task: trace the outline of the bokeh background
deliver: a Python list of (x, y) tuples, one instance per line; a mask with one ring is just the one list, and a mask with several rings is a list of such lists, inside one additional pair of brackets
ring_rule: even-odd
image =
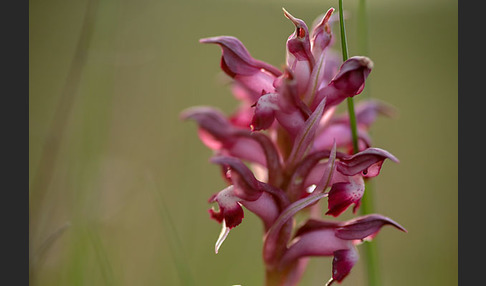
[[(283, 16), (282, 7), (309, 24), (330, 7), (338, 8), (338, 1), (194, 0), (189, 1), (31, 0), (29, 4), (29, 39), (30, 79), (29, 113), (30, 285), (262, 285), (264, 274), (261, 259), (262, 232), (260, 221), (247, 211), (243, 223), (232, 231), (218, 254), (214, 254), (214, 244), (221, 226), (208, 217), (208, 197), (224, 187), (218, 168), (207, 162), (212, 153), (199, 142), (194, 122), (180, 122), (179, 113), (185, 108), (196, 105), (212, 105), (230, 113), (237, 105), (219, 68), (220, 47), (198, 44), (198, 38), (231, 34), (241, 39), (253, 56), (279, 67), (284, 63), (285, 41), (294, 28), (290, 21)], [(407, 1), (368, 0), (368, 55), (374, 62), (365, 95), (391, 103), (399, 112), (395, 118), (380, 118), (372, 128), (374, 145), (392, 152), (402, 161), (398, 164), (386, 162), (379, 177), (374, 180), (376, 212), (389, 216), (407, 228), (407, 234), (385, 227), (376, 239), (383, 285), (457, 285), (457, 192), (458, 88), (457, 73), (457, 0)], [(331, 275), (331, 258), (314, 258), (310, 263), (301, 285), (323, 285)], [(348, 17), (346, 24), (350, 56), (360, 54), (357, 16), (358, 0), (344, 2)], [(366, 285), (362, 258), (341, 285)], [(343, 218), (352, 217), (348, 209)]]

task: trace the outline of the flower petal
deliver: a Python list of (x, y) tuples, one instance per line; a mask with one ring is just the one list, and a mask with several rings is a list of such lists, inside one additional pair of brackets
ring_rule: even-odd
[(265, 62), (254, 59), (242, 43), (237, 38), (228, 36), (221, 36), (217, 37), (213, 37), (199, 40), (202, 43), (212, 43), (220, 45), (222, 49), (221, 67), (224, 72), (239, 83), (248, 93), (249, 101), (256, 101), (261, 94), (262, 90), (269, 92), (273, 90), (273, 82), (276, 77), (281, 75), (281, 72), (275, 67)]
[(336, 236), (342, 239), (351, 240), (363, 240), (368, 238), (373, 237), (378, 233), (382, 226), (387, 225), (391, 225), (400, 230), (407, 233), (406, 229), (391, 219), (387, 217), (377, 214), (370, 214), (353, 219), (347, 222), (342, 226), (336, 230)]
[[(313, 67), (314, 63), (314, 58), (310, 50), (311, 44), (310, 44), (308, 28), (304, 21), (293, 16), (289, 12), (282, 8), (286, 17), (294, 23), (296, 29), (295, 32), (291, 35), (287, 41), (287, 48), (290, 53), (294, 56), (297, 61), (305, 61), (309, 63), (311, 68)], [(291, 64), (287, 66), (291, 67)]]
[(309, 149), (312, 145), (315, 135), (317, 129), (321, 118), (323, 114), (324, 107), (326, 103), (325, 98), (319, 105), (316, 109), (306, 121), (304, 125), (299, 132), (295, 138), (291, 153), (289, 157), (288, 164), (292, 167), (292, 165), (301, 160), (304, 155)]
[(260, 182), (255, 178), (252, 172), (242, 161), (238, 159), (233, 157), (223, 156), (216, 156), (211, 158), (211, 162), (222, 165), (224, 167), (229, 167), (228, 174), (232, 182), (236, 187), (234, 190), (234, 194), (240, 199), (249, 201), (253, 201), (257, 199), (262, 195), (263, 189)]
[(263, 69), (269, 72), (275, 76), (279, 76), (281, 73), (277, 68), (267, 63), (254, 59), (239, 39), (229, 36), (219, 36), (217, 37), (205, 38), (200, 40), (201, 43), (214, 43), (220, 45), (222, 49), (222, 60), (225, 65), (225, 72), (232, 77), (237, 74), (242, 75), (251, 75), (260, 71)]
[(334, 230), (341, 227), (345, 224), (344, 222), (327, 220), (315, 219), (308, 219), (303, 225), (298, 228), (294, 236), (295, 237), (299, 237), (304, 235), (307, 233), (319, 230), (331, 229)]
[(236, 135), (242, 137), (251, 139), (257, 142), (261, 147), (265, 156), (266, 161), (266, 165), (268, 172), (268, 183), (272, 185), (276, 186), (280, 185), (282, 180), (282, 159), (278, 151), (276, 146), (270, 138), (264, 134), (259, 132), (237, 132)]
[(226, 226), (230, 229), (235, 227), (240, 224), (244, 216), (243, 210), (238, 202), (241, 198), (238, 198), (234, 192), (234, 187), (235, 186), (231, 185), (214, 195), (209, 199), (209, 203), (217, 202), (219, 206), (219, 210), (214, 210), (212, 207), (209, 211), (211, 218), (214, 219), (220, 223), (224, 221)]
[(241, 201), (241, 203), (244, 207), (258, 216), (262, 221), (265, 227), (265, 230), (268, 230), (273, 224), (279, 215), (280, 209), (274, 197), (270, 194), (264, 191), (259, 198), (253, 201)]
[(293, 16), (283, 8), (285, 16), (295, 24), (295, 32), (290, 35), (286, 43), (287, 49), (287, 65), (295, 74), (297, 81), (298, 93), (303, 94), (306, 90), (308, 85), (309, 77), (315, 65), (315, 60), (310, 48), (311, 46), (308, 28), (304, 21)]
[(314, 101), (311, 106), (311, 109), (315, 108), (322, 99), (326, 97), (328, 108), (334, 106), (340, 103), (345, 99), (349, 97), (352, 97), (360, 93), (364, 89), (365, 81), (370, 72), (373, 67), (373, 63), (369, 58), (362, 56), (355, 56), (350, 58), (342, 64), (340, 69), (336, 75), (328, 85), (318, 91)]
[[(292, 174), (289, 185), (287, 189), (289, 194), (295, 194), (306, 188), (308, 186), (315, 184), (317, 184), (327, 168), (327, 164), (322, 164), (323, 168), (318, 171), (311, 172), (319, 161), (330, 157), (330, 151), (322, 151), (320, 152), (315, 152), (308, 155), (303, 159), (299, 163)], [(309, 175), (312, 175), (312, 178), (309, 178)]]
[(353, 247), (352, 241), (344, 240), (336, 237), (334, 227), (330, 227), (328, 228), (321, 228), (307, 232), (295, 238), (291, 243), (289, 247), (280, 260), (279, 267), (281, 268), (285, 267), (300, 258), (310, 256), (331, 256), (336, 250), (347, 249)]
[(346, 93), (355, 95), (361, 93), (364, 87), (364, 83), (371, 70), (373, 67), (373, 62), (369, 58), (362, 56), (355, 56), (348, 59), (341, 67), (338, 73), (334, 78), (331, 83), (338, 89)]
[(331, 28), (329, 24), (329, 20), (332, 14), (335, 10), (334, 8), (330, 8), (322, 18), (317, 25), (314, 26), (312, 30), (311, 40), (312, 52), (315, 58), (318, 58), (329, 45), (331, 42), (332, 37), (332, 33)]
[(226, 226), (226, 223), (223, 219), (222, 225), (222, 229), (218, 238), (215, 244), (215, 251), (216, 255), (219, 251), (219, 247), (220, 248), (222, 244), (225, 240), (231, 230), (232, 229)]
[(199, 134), (201, 139), (205, 145), (214, 150), (221, 151), (225, 154), (229, 155), (260, 164), (261, 166), (266, 166), (265, 154), (259, 143), (251, 138), (244, 137), (237, 135), (243, 132), (249, 132), (251, 131), (233, 126), (227, 118), (217, 109), (209, 107), (192, 107), (182, 112), (181, 115), (182, 119), (194, 119), (198, 124), (200, 129)]
[(357, 176), (349, 177), (349, 182), (341, 182), (333, 184), (329, 192), (328, 207), (329, 211), (325, 214), (330, 215), (336, 217), (342, 213), (352, 204), (354, 204), (353, 212), (357, 212), (356, 211), (360, 204), (361, 199), (364, 193), (365, 189), (364, 181), (360, 175), (355, 175)]
[[(313, 152), (324, 150), (328, 150), (332, 145), (335, 140), (337, 145), (337, 146), (346, 148), (352, 145), (352, 136), (350, 127), (349, 123), (335, 123), (333, 122), (318, 132), (314, 141), (312, 149)], [(357, 129), (358, 135), (359, 150), (363, 150), (371, 145), (371, 139), (366, 131), (362, 129), (359, 125)]]
[(253, 115), (253, 110), (252, 105), (246, 102), (242, 102), (236, 111), (229, 117), (229, 121), (234, 127), (249, 130), (251, 129), (251, 123)]
[[(318, 192), (324, 192), (327, 187), (331, 184), (336, 164), (335, 162), (337, 154), (335, 145), (331, 151), (323, 151), (310, 154), (303, 159), (295, 169), (291, 178), (287, 191), (292, 200), (298, 199), (309, 194), (303, 191), (310, 185), (315, 185), (315, 189)], [(323, 163), (321, 168), (319, 168), (317, 172), (312, 173), (316, 164), (321, 160), (327, 158), (328, 158), (327, 162)], [(314, 178), (310, 179), (307, 177), (311, 174)], [(308, 182), (312, 181), (312, 183)]]
[(275, 111), (278, 110), (278, 95), (274, 93), (269, 93), (261, 96), (258, 100), (255, 106), (253, 119), (252, 117), (251, 129), (257, 131), (267, 129), (271, 126), (274, 121), (275, 117)]
[(277, 104), (278, 102), (278, 108), (275, 112), (276, 118), (280, 124), (289, 134), (293, 139), (298, 134), (307, 119), (311, 113), (309, 109), (301, 99), (299, 96), (297, 89), (297, 81), (293, 74), (290, 70), (286, 69), (284, 75), (277, 80), (276, 84), (278, 95)]
[(326, 56), (325, 54), (321, 54), (317, 59), (316, 65), (309, 76), (309, 80), (308, 85), (306, 92), (304, 96), (304, 101), (308, 103), (312, 103), (315, 97), (317, 91), (320, 86), (321, 86), (325, 76), (325, 69), (326, 71), (325, 65), (326, 61), (325, 60)]
[(333, 266), (332, 275), (332, 279), (336, 281), (341, 282), (350, 272), (352, 268), (359, 259), (359, 255), (355, 247), (350, 247), (352, 248), (338, 250), (334, 252), (334, 256), (332, 264)]
[(337, 168), (338, 171), (345, 175), (352, 176), (357, 174), (361, 172), (363, 176), (369, 177), (373, 177), (378, 175), (382, 165), (385, 159), (389, 159), (393, 161), (398, 163), (399, 161), (396, 157), (387, 151), (379, 148), (369, 148), (344, 159), (343, 157), (338, 163)]

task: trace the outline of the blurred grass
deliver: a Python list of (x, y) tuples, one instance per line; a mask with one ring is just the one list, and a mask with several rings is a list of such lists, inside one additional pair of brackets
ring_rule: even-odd
[[(30, 220), (31, 254), (52, 238), (40, 262), (35, 265), (30, 285), (191, 285), (191, 278), (183, 273), (191, 273), (195, 285), (261, 285), (264, 276), (261, 259), (261, 222), (252, 214), (246, 211), (244, 222), (232, 231), (217, 256), (212, 250), (221, 226), (209, 219), (207, 199), (224, 186), (216, 167), (207, 162), (211, 154), (198, 140), (194, 123), (180, 122), (178, 115), (184, 108), (200, 104), (217, 106), (228, 113), (236, 108), (236, 102), (218, 79), (220, 50), (216, 46), (199, 45), (198, 38), (225, 34), (240, 37), (254, 57), (279, 66), (284, 62), (284, 42), (294, 27), (282, 14), (281, 6), (308, 23), (331, 6), (337, 7), (337, 1), (99, 1), (83, 68), (79, 70), (79, 85), (69, 93), (73, 96), (72, 106), (62, 122), (56, 122), (55, 113), (62, 99), (87, 11), (88, 1), (30, 1), (30, 22), (29, 171), (31, 216)], [(380, 119), (372, 129), (375, 146), (389, 150), (401, 160), (400, 164), (385, 163), (382, 173), (374, 182), (377, 212), (391, 217), (408, 229), (408, 235), (385, 228), (377, 238), (384, 285), (455, 285), (457, 280), (457, 3), (453, 1), (381, 1), (369, 1), (369, 55), (376, 65), (370, 76), (373, 97), (392, 104), (400, 111), (397, 119)], [(44, 147), (52, 137), (58, 138), (57, 157), (47, 157), (53, 163), (50, 177), (41, 176), (46, 180), (42, 201), (33, 187), (35, 175), (46, 171), (42, 161)], [(330, 274), (330, 258), (316, 258), (311, 261), (301, 285), (322, 285)], [(357, 1), (344, 2), (351, 16), (347, 23), (350, 56), (357, 54), (356, 13)], [(364, 268), (361, 259), (342, 285), (364, 285)], [(54, 123), (64, 127), (62, 132), (49, 133)], [(347, 211), (343, 220), (352, 216)], [(58, 233), (68, 223), (69, 227)]]

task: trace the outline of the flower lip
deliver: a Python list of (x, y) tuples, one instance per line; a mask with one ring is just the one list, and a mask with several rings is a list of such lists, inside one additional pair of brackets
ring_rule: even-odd
[(220, 223), (224, 220), (227, 227), (231, 229), (239, 225), (244, 217), (244, 213), (242, 208), (238, 202), (240, 199), (235, 195), (234, 191), (234, 187), (235, 186), (231, 185), (216, 194), (212, 195), (208, 201), (210, 203), (217, 203), (219, 207), (219, 211), (212, 208), (208, 210), (210, 217)]
[(335, 217), (339, 216), (342, 213), (352, 204), (354, 204), (353, 211), (354, 214), (361, 204), (361, 199), (364, 193), (365, 189), (364, 182), (360, 175), (349, 177), (349, 182), (341, 182), (333, 184), (331, 190), (329, 191), (328, 210), (325, 215), (331, 215)]

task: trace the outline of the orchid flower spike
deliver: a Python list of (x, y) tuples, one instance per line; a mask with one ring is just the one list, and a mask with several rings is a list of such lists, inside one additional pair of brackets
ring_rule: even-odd
[[(357, 245), (376, 236), (383, 225), (391, 225), (404, 232), (403, 227), (389, 218), (376, 214), (359, 217), (344, 222), (323, 220), (320, 216), (338, 217), (351, 207), (354, 214), (360, 206), (365, 189), (364, 182), (379, 175), (385, 160), (399, 163), (398, 159), (388, 151), (373, 146), (368, 131), (379, 115), (391, 116), (394, 112), (392, 107), (380, 101), (362, 100), (356, 106), (359, 152), (353, 153), (348, 113), (338, 114), (336, 110), (344, 100), (357, 96), (363, 91), (366, 81), (374, 66), (373, 61), (366, 56), (354, 56), (343, 62), (333, 47), (334, 41), (332, 26), (335, 22), (334, 8), (330, 8), (314, 21), (310, 29), (305, 22), (283, 8), (283, 14), (293, 25), (285, 44), (286, 54), (285, 65), (280, 69), (269, 63), (253, 58), (242, 42), (234, 36), (218, 36), (201, 39), (200, 43), (217, 45), (221, 49), (220, 68), (231, 82), (231, 91), (239, 103), (233, 112), (228, 114), (214, 107), (202, 106), (188, 108), (181, 113), (181, 119), (194, 121), (197, 125), (199, 138), (213, 153), (210, 162), (219, 165), (225, 187), (209, 197), (209, 217), (221, 224), (221, 230), (215, 244), (216, 254), (232, 229), (243, 223), (245, 212), (250, 211), (262, 221), (263, 245), (262, 253), (268, 285), (298, 285), (311, 256), (333, 256), (332, 277), (328, 284), (341, 281), (347, 276), (358, 259)], [(295, 220), (298, 213), (308, 217), (304, 225), (298, 226)], [(322, 211), (322, 204), (328, 210)]]

